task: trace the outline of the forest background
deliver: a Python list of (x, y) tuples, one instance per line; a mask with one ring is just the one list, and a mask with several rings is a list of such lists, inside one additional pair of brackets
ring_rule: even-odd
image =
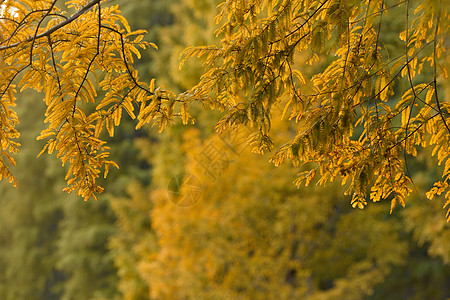
[[(428, 200), (422, 196), (438, 178), (441, 171), (429, 153), (422, 151), (409, 166), (416, 189), (404, 208), (397, 208), (389, 215), (389, 203), (372, 203), (363, 211), (353, 209), (341, 186), (298, 188), (292, 183), (299, 170), (286, 164), (276, 167), (268, 162), (269, 158), (251, 153), (238, 136), (219, 136), (212, 131), (218, 112), (195, 109), (191, 112), (199, 122), (191, 127), (176, 123), (160, 135), (150, 126), (136, 132), (134, 120), (123, 120), (110, 144), (112, 157), (122, 168), (112, 172), (102, 184), (106, 192), (96, 201), (84, 202), (74, 196), (62, 192), (64, 172), (56, 158), (46, 155), (36, 158), (43, 144), (35, 140), (41, 130), (44, 107), (41, 95), (25, 90), (19, 97), (22, 103), (19, 109), (22, 147), (15, 170), (20, 186), (15, 190), (6, 182), (0, 182), (0, 299), (274, 299), (446, 299), (450, 297), (450, 234), (440, 199)], [(133, 29), (148, 29), (147, 39), (155, 42), (160, 49), (156, 52), (145, 52), (135, 66), (144, 78), (156, 77), (170, 90), (183, 91), (194, 85), (202, 73), (201, 61), (189, 60), (181, 71), (179, 55), (187, 46), (210, 44), (214, 41), (216, 0), (135, 1), (116, 0)], [(281, 121), (274, 121), (273, 127), (280, 136), (289, 135), (290, 127)], [(178, 186), (184, 180), (191, 185)]]

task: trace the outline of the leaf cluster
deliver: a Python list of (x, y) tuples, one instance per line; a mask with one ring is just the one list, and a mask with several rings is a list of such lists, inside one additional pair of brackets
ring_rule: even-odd
[[(448, 62), (446, 39), (450, 25), (448, 21), (448, 6), (442, 1), (401, 2), (387, 1), (300, 1), (296, 0), (272, 1), (225, 1), (217, 17), (220, 27), (216, 32), (222, 41), (217, 45), (189, 48), (184, 53), (185, 59), (194, 56), (202, 56), (208, 69), (194, 90), (196, 96), (212, 106), (218, 106), (227, 111), (215, 128), (221, 133), (229, 128), (249, 124), (256, 131), (249, 139), (254, 151), (261, 153), (271, 150), (274, 144), (270, 131), (272, 119), (280, 116), (296, 124), (296, 135), (276, 151), (272, 159), (276, 166), (289, 159), (294, 165), (313, 163), (314, 168), (299, 174), (296, 184), (309, 183), (317, 173), (320, 185), (339, 177), (343, 184), (349, 182), (347, 194), (352, 195), (352, 207), (364, 208), (369, 197), (372, 201), (391, 199), (391, 212), (397, 203), (405, 205), (404, 199), (413, 191), (406, 161), (407, 156), (416, 156), (419, 148), (432, 146), (439, 160), (444, 166), (443, 179), (430, 190), (428, 197), (448, 191), (450, 122), (448, 101), (444, 92), (448, 82), (447, 66)], [(397, 14), (405, 18), (401, 28), (388, 28)]]
[[(74, 191), (86, 200), (93, 197), (103, 189), (95, 183), (101, 172), (106, 176), (111, 166), (118, 167), (116, 163), (109, 159), (109, 149), (100, 134), (105, 127), (110, 136), (114, 136), (114, 128), (119, 125), (124, 113), (137, 120), (137, 128), (154, 121), (161, 130), (170, 122), (176, 102), (173, 95), (155, 87), (155, 79), (151, 80), (147, 83), (140, 81), (137, 71), (131, 66), (135, 58), (140, 58), (140, 50), (150, 47), (157, 48), (153, 43), (143, 41), (144, 30), (132, 31), (126, 19), (121, 15), (117, 5), (108, 7), (101, 0), (85, 1), (66, 1), (63, 8), (77, 12), (69, 16), (67, 12), (57, 6), (58, 1), (25, 1), (5, 2), (0, 26), (1, 39), (0, 52), (2, 59), (0, 86), (0, 97), (2, 108), (0, 113), (2, 150), (1, 154), (14, 164), (11, 154), (17, 152), (18, 145), (14, 140), (20, 135), (14, 127), (18, 122), (17, 116), (12, 108), (15, 104), (15, 94), (18, 89), (32, 88), (45, 94), (44, 102), (47, 106), (44, 122), (49, 124), (38, 138), (48, 140), (42, 152), (55, 153), (64, 164), (70, 164), (66, 176), (68, 186), (65, 190), (69, 192)], [(14, 178), (2, 159), (0, 163), (1, 174), (14, 182)], [(103, 91), (101, 96), (97, 94), (99, 90)], [(188, 114), (182, 113), (185, 120)]]

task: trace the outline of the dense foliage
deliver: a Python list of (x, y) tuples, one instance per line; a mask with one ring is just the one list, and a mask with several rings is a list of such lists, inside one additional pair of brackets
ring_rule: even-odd
[[(373, 203), (363, 211), (352, 209), (344, 192), (352, 181), (351, 173), (370, 161), (364, 160), (351, 169), (346, 187), (331, 182), (325, 190), (316, 184), (321, 178), (304, 178), (313, 186), (296, 188), (292, 183), (298, 172), (326, 174), (316, 162), (301, 164), (293, 154), (290, 158), (295, 164), (269, 164), (268, 159), (282, 159), (281, 153), (260, 155), (249, 152), (267, 150), (258, 142), (264, 129), (275, 149), (291, 149), (300, 129), (308, 125), (299, 115), (309, 104), (310, 119), (327, 116), (302, 137), (305, 148), (294, 153), (331, 150), (310, 158), (330, 158), (337, 153), (330, 151), (351, 142), (356, 145), (370, 135), (374, 140), (377, 133), (364, 133), (363, 124), (378, 125), (372, 111), (378, 109), (380, 123), (390, 109), (393, 119), (385, 127), (388, 144), (399, 138), (403, 146), (401, 115), (394, 118), (398, 101), (407, 90), (415, 91), (410, 120), (403, 137), (414, 138), (413, 121), (423, 104), (437, 110), (436, 94), (446, 117), (446, 83), (427, 63), (410, 83), (408, 71), (403, 79), (385, 59), (405, 62), (405, 44), (397, 35), (405, 30), (406, 8), (410, 10), (408, 23), (421, 14), (413, 14), (420, 1), (385, 3), (381, 12), (380, 2), (335, 1), (229, 1), (218, 9), (216, 0), (126, 1), (119, 3), (131, 29), (125, 26), (114, 1), (75, 1), (78, 7), (69, 8), (59, 1), (0, 1), (4, 4), (36, 9), (29, 16), (2, 8), (2, 36), (7, 24), (15, 25), (17, 37), (28, 38), (26, 28), (34, 28), (37, 35), (47, 32), (47, 20), (79, 22), (36, 39), (32, 63), (28, 65), (32, 39), (16, 46), (20, 53), (5, 48), (9, 41), (1, 43), (2, 85), (15, 72), (21, 71), (11, 83), (17, 91), (2, 100), (7, 102), (16, 97), (17, 107), (5, 103), (12, 117), (16, 111), (21, 123), (14, 124), (21, 136), (11, 141), (21, 143), (21, 153), (14, 155), (18, 167), (10, 168), (19, 182), (19, 189), (11, 189), (7, 182), (0, 182), (0, 299), (267, 299), (446, 299), (450, 297), (450, 230), (442, 215), (443, 194), (431, 202), (421, 197), (443, 174), (430, 147), (417, 147), (416, 158), (393, 147), (398, 170), (407, 162), (406, 174), (413, 181), (416, 191), (409, 196), (405, 208), (388, 215), (389, 203)], [(108, 142), (112, 159), (121, 166), (120, 172), (111, 172), (106, 180), (93, 176), (108, 191), (95, 202), (80, 202), (76, 197), (59, 192), (64, 185), (64, 169), (55, 157), (36, 157), (49, 139), (59, 138), (57, 134), (36, 142), (35, 137), (50, 124), (41, 123), (49, 104), (40, 100), (58, 98), (55, 94), (49, 96), (46, 83), (55, 84), (50, 77), (64, 78), (69, 97), (59, 103), (73, 104), (69, 87), (80, 88), (84, 74), (94, 87), (108, 76), (125, 79), (122, 83), (131, 85), (113, 95), (99, 89), (91, 104), (77, 97), (76, 117), (63, 121), (81, 130), (78, 108), (98, 125), (100, 111), (118, 111), (121, 101), (96, 109), (108, 97), (122, 97), (133, 88), (126, 66), (140, 71), (136, 78), (158, 78), (159, 91), (172, 90), (161, 94), (162, 109), (168, 95), (176, 99), (174, 110), (180, 112), (181, 96), (188, 102), (189, 114), (198, 121), (193, 125), (184, 125), (176, 121), (161, 134), (147, 127), (140, 131), (133, 130), (139, 121), (123, 116), (111, 140), (106, 129), (97, 138)], [(322, 134), (323, 142), (333, 133), (323, 126), (336, 119), (336, 130), (343, 130), (343, 115), (336, 117), (332, 101), (341, 100), (342, 114), (350, 102), (336, 96), (328, 101), (312, 96), (318, 88), (326, 92), (326, 86), (316, 85), (309, 78), (325, 78), (323, 71), (341, 61), (332, 43), (338, 39), (348, 48), (349, 32), (361, 38), (359, 53), (354, 47), (345, 69), (355, 76), (334, 76), (329, 84), (341, 83), (356, 93), (357, 88), (350, 84), (363, 84), (361, 74), (372, 75), (373, 90), (368, 86), (355, 97), (359, 101), (350, 116), (347, 130), (354, 133), (333, 146), (331, 142), (309, 149), (307, 143), (316, 143), (313, 134)], [(380, 91), (377, 81), (381, 73), (365, 69), (362, 52), (373, 46), (362, 33), (373, 38), (374, 29), (380, 42), (378, 67), (392, 76), (385, 102), (376, 97), (367, 102), (371, 89), (373, 98)], [(126, 34), (136, 28), (149, 30), (138, 34), (158, 44), (159, 50), (142, 51), (140, 60), (123, 59), (120, 40), (121, 34), (127, 46)], [(275, 40), (268, 40), (271, 55), (263, 58), (264, 63), (281, 68), (263, 71), (251, 63), (261, 52), (262, 41), (249, 35), (272, 22), (276, 25)], [(179, 55), (187, 46), (217, 45), (188, 51), (205, 51), (219, 56), (206, 58), (215, 64), (202, 67), (201, 60), (188, 59), (181, 71)], [(20, 89), (19, 84), (25, 73), (47, 70), (40, 94)], [(278, 91), (270, 97), (255, 98), (258, 86), (253, 91), (243, 83), (252, 72)], [(110, 59), (116, 58), (118, 69), (92, 69), (108, 59), (88, 52), (98, 41), (111, 46)], [(317, 51), (294, 49), (292, 58), (281, 48), (289, 46), (297, 32), (308, 29), (306, 38)], [(106, 17), (109, 10), (116, 19), (113, 32), (104, 27), (98, 40), (98, 16)], [(226, 130), (220, 135), (213, 131), (218, 119), (226, 128), (239, 111), (242, 115), (235, 124), (239, 129)], [(259, 103), (270, 118), (270, 124), (262, 126), (261, 111), (245, 112)], [(341, 28), (328, 26), (354, 16), (359, 9), (365, 14)], [(441, 6), (441, 21), (447, 9), (444, 2), (426, 1), (422, 9)], [(203, 103), (226, 109), (224, 113), (195, 106), (199, 96)], [(433, 41), (416, 56), (425, 57), (434, 51)], [(428, 105), (421, 102), (436, 83), (437, 88)], [(24, 70), (16, 69), (12, 63), (13, 57), (24, 60)], [(425, 81), (432, 83), (422, 92), (410, 88)], [(226, 13), (219, 25), (211, 21), (223, 8)], [(366, 117), (355, 128), (353, 121), (363, 116), (362, 107), (367, 107)], [(281, 6), (287, 3), (310, 5), (307, 12), (296, 6)], [(227, 32), (215, 37), (217, 26), (228, 26)], [(75, 59), (61, 62), (65, 50)], [(214, 72), (222, 72), (224, 81), (211, 77)], [(79, 31), (84, 22), (90, 22), (90, 29)], [(71, 20), (78, 8), (86, 12)], [(296, 31), (282, 40), (284, 30)], [(445, 68), (446, 52), (438, 60)], [(376, 152), (385, 144), (371, 144)], [(415, 68), (412, 61), (405, 68), (412, 72)], [(373, 178), (368, 173), (366, 193)], [(294, 77), (285, 76), (291, 65)], [(93, 128), (86, 125), (84, 139)], [(199, 82), (198, 89), (183, 93)], [(63, 69), (70, 62), (74, 72)], [(353, 27), (368, 23), (366, 30)], [(41, 25), (36, 20), (48, 13)], [(55, 42), (65, 32), (67, 39)], [(52, 54), (48, 47), (62, 49)], [(307, 83), (301, 86), (299, 72)], [(436, 143), (446, 143), (446, 134)], [(231, 37), (236, 48), (225, 41)], [(81, 152), (74, 152), (72, 164)], [(72, 41), (72, 52), (65, 48)], [(254, 144), (246, 143), (249, 134)], [(439, 122), (440, 114), (430, 121)], [(445, 30), (436, 36), (445, 38)], [(324, 19), (315, 18), (323, 11)], [(431, 131), (423, 136), (429, 141)], [(379, 167), (374, 160), (373, 172)]]
[[(405, 2), (386, 1), (228, 1), (223, 4), (218, 15), (220, 43), (214, 46), (194, 47), (185, 51), (185, 56), (204, 56), (207, 69), (200, 82), (192, 91), (195, 98), (213, 106), (222, 105), (227, 111), (215, 127), (220, 132), (235, 126), (250, 124), (254, 131), (250, 138), (253, 151), (262, 153), (273, 148), (271, 122), (280, 115), (294, 122), (296, 134), (277, 150), (271, 160), (277, 165), (288, 159), (295, 165), (314, 163), (311, 168), (299, 174), (296, 184), (308, 184), (316, 174), (320, 174), (319, 183), (325, 183), (339, 177), (343, 183), (350, 181), (346, 194), (352, 195), (352, 206), (363, 208), (369, 198), (375, 201), (391, 198), (391, 211), (397, 202), (404, 206), (404, 199), (411, 191), (411, 179), (407, 169), (406, 156), (417, 156), (418, 148), (431, 147), (440, 164), (445, 164), (442, 177), (428, 193), (429, 198), (447, 191), (450, 165), (448, 161), (450, 129), (448, 124), (449, 110), (448, 94), (440, 89), (448, 87), (447, 73), (448, 55), (448, 6), (442, 1)], [(400, 15), (404, 18), (400, 25), (388, 15)]]
[[(426, 196), (431, 198), (448, 190), (449, 162), (449, 113), (447, 69), (448, 59), (448, 5), (443, 0), (423, 1), (343, 1), (331, 0), (229, 1), (222, 3), (216, 17), (218, 42), (211, 45), (186, 48), (183, 61), (192, 56), (204, 56), (205, 69), (198, 84), (187, 91), (177, 95), (155, 85), (155, 79), (141, 80), (132, 65), (135, 57), (141, 58), (138, 48), (157, 47), (152, 43), (143, 41), (144, 30), (132, 31), (116, 5), (110, 6), (100, 0), (59, 2), (50, 0), (2, 2), (0, 58), (2, 62), (0, 87), (1, 103), (2, 176), (16, 183), (6, 163), (15, 163), (12, 155), (18, 151), (17, 115), (13, 109), (16, 90), (31, 87), (45, 93), (47, 127), (38, 138), (48, 140), (43, 151), (56, 151), (62, 162), (70, 164), (66, 177), (69, 191), (75, 191), (87, 200), (103, 190), (96, 182), (102, 168), (106, 177), (110, 166), (118, 166), (108, 158), (109, 152), (101, 133), (105, 126), (110, 136), (114, 136), (114, 127), (120, 124), (123, 112), (138, 120), (136, 129), (147, 123), (157, 124), (160, 131), (179, 115), (184, 124), (194, 121), (188, 111), (190, 104), (197, 101), (226, 111), (214, 128), (220, 132), (242, 125), (252, 126), (249, 142), (253, 151), (263, 153), (272, 149), (274, 144), (271, 124), (274, 118), (285, 117), (296, 124), (294, 137), (286, 138), (271, 159), (277, 166), (288, 158), (296, 166), (310, 162), (310, 168), (299, 174), (296, 184), (308, 183), (319, 173), (321, 184), (338, 178), (349, 183), (346, 193), (352, 195), (352, 206), (363, 208), (371, 200), (391, 199), (391, 210), (412, 192), (411, 180), (406, 161), (408, 156), (416, 156), (418, 149), (431, 147), (440, 164), (444, 165), (441, 181), (437, 180)], [(391, 15), (402, 15), (403, 21), (397, 22)], [(98, 99), (97, 90), (105, 91)]]

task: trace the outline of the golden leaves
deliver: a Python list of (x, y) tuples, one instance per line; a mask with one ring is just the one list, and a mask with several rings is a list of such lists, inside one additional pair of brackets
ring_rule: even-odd
[[(227, 1), (221, 7), (217, 20), (222, 20), (218, 34), (222, 39), (219, 45), (185, 49), (182, 65), (188, 57), (203, 57), (207, 70), (195, 90), (204, 90), (227, 108), (227, 112), (215, 127), (219, 131), (248, 124), (255, 128), (251, 141), (255, 152), (270, 150), (271, 139), (269, 135), (271, 119), (280, 115), (271, 108), (281, 106), (281, 117), (295, 122), (295, 136), (277, 151), (271, 161), (278, 165), (289, 159), (294, 165), (313, 162), (318, 165), (319, 184), (340, 177), (349, 183), (348, 195), (352, 195), (352, 206), (361, 208), (365, 207), (368, 197), (374, 201), (389, 198), (393, 209), (397, 203), (405, 205), (405, 199), (411, 192), (411, 179), (405, 174), (402, 154), (416, 156), (420, 148), (436, 144), (434, 151), (440, 163), (445, 161), (448, 166), (442, 175), (447, 176), (450, 172), (449, 154), (450, 142), (446, 114), (450, 113), (446, 100), (438, 100), (436, 69), (441, 65), (436, 61), (446, 50), (441, 38), (449, 29), (448, 21), (436, 25), (438, 15), (448, 15), (448, 8), (438, 9), (429, 3), (420, 4), (405, 31), (396, 34), (404, 44), (400, 47), (383, 37), (382, 27), (388, 22), (382, 15), (404, 13), (404, 8), (391, 7), (386, 10), (381, 1), (366, 1), (350, 4), (334, 1), (279, 1), (275, 5), (262, 2), (257, 9), (250, 8), (255, 2)], [(315, 64), (326, 55), (331, 54), (311, 77), (306, 69), (298, 70), (302, 62)], [(315, 169), (299, 174), (296, 182), (309, 184), (316, 173)], [(338, 35), (332, 31), (338, 27)]]
[[(103, 176), (107, 175), (111, 166), (118, 167), (116, 163), (108, 159), (109, 153), (106, 142), (101, 139), (101, 132), (105, 126), (108, 133), (113, 137), (115, 125), (119, 127), (124, 111), (132, 118), (136, 118), (135, 107), (137, 103), (141, 103), (141, 111), (146, 109), (153, 94), (154, 86), (150, 87), (139, 80), (137, 73), (130, 64), (134, 61), (132, 56), (141, 57), (138, 48), (144, 49), (148, 46), (156, 48), (155, 44), (143, 42), (143, 29), (132, 32), (126, 19), (119, 13), (118, 6), (105, 6), (95, 5), (97, 1), (83, 4), (79, 1), (66, 1), (68, 6), (75, 8), (79, 12), (69, 17), (52, 5), (52, 1), (17, 1), (18, 16), (27, 15), (27, 23), (16, 29), (17, 23), (5, 21), (0, 23), (2, 34), (6, 34), (10, 46), (4, 47), (0, 45), (0, 55), (4, 60), (6, 67), (1, 69), (0, 88), (0, 125), (5, 130), (0, 130), (0, 139), (3, 149), (15, 152), (18, 145), (9, 140), (19, 135), (13, 126), (18, 122), (15, 113), (9, 109), (14, 103), (15, 84), (12, 82), (22, 73), (18, 86), (22, 89), (29, 87), (45, 93), (44, 100), (47, 106), (45, 117), (48, 128), (42, 131), (38, 139), (48, 140), (40, 154), (46, 151), (50, 154), (55, 151), (63, 164), (69, 165), (66, 177), (68, 186), (65, 190), (69, 192), (74, 191), (85, 199), (96, 198), (96, 194), (103, 190), (95, 183), (103, 168)], [(42, 27), (39, 17), (41, 14), (31, 13), (40, 10), (48, 12), (48, 23)], [(14, 179), (0, 160), (2, 176)], [(102, 100), (98, 98), (97, 91), (100, 87), (106, 92)], [(62, 18), (66, 23), (55, 31), (50, 27), (60, 23)], [(10, 154), (2, 152), (3, 157), (14, 163)], [(34, 45), (31, 55), (29, 51), (31, 45)], [(167, 118), (171, 119), (171, 114), (167, 113)], [(125, 27), (125, 32), (119, 28)], [(29, 38), (36, 35), (36, 39)]]
[(295, 185), (299, 186), (302, 184), (304, 184), (304, 186), (309, 186), (309, 185), (315, 176), (316, 174), (316, 169), (312, 169), (312, 170), (303, 172), (298, 174), (297, 176), (298, 178), (294, 181)]
[[(9, 44), (1, 42), (0, 53), (4, 65), (0, 70), (0, 127), (0, 139), (4, 153), (13, 153), (18, 150), (13, 141), (19, 134), (14, 128), (18, 121), (13, 109), (16, 79), (20, 88), (31, 87), (45, 92), (47, 129), (42, 132), (39, 139), (50, 139), (45, 148), (50, 153), (55, 150), (64, 163), (70, 164), (67, 180), (70, 188), (86, 198), (102, 190), (94, 183), (102, 168), (106, 175), (113, 163), (108, 160), (108, 149), (100, 137), (104, 127), (111, 137), (123, 118), (124, 112), (137, 121), (136, 129), (152, 122), (161, 132), (177, 115), (184, 124), (195, 122), (189, 111), (190, 104), (195, 101), (227, 111), (215, 127), (220, 132), (229, 128), (250, 125), (254, 132), (250, 139), (253, 151), (261, 153), (270, 151), (275, 144), (271, 134), (272, 119), (281, 115), (292, 122), (292, 134), (272, 159), (277, 165), (288, 159), (295, 165), (316, 163), (319, 184), (339, 178), (349, 184), (348, 194), (353, 196), (352, 205), (359, 207), (366, 205), (368, 189), (373, 202), (391, 197), (393, 208), (397, 202), (403, 205), (410, 191), (410, 179), (405, 175), (402, 155), (416, 155), (421, 147), (434, 146), (433, 153), (444, 166), (443, 181), (450, 176), (449, 104), (437, 81), (448, 76), (442, 59), (449, 50), (443, 39), (449, 28), (447, 7), (438, 8), (427, 2), (419, 5), (404, 31), (395, 33), (395, 44), (384, 36), (385, 14), (398, 14), (397, 6), (385, 8), (382, 1), (363, 1), (351, 3), (334, 1), (231, 1), (223, 2), (217, 21), (222, 20), (216, 34), (222, 39), (217, 45), (188, 48), (183, 52), (180, 67), (191, 57), (202, 57), (206, 69), (199, 83), (190, 90), (178, 96), (157, 85), (155, 79), (143, 82), (131, 64), (140, 56), (139, 49), (157, 46), (143, 41), (144, 31), (133, 31), (116, 6), (92, 5), (77, 1), (67, 1), (68, 5), (82, 12), (78, 17), (69, 17), (53, 6), (51, 1), (16, 1), (17, 17), (27, 19), (20, 27), (11, 19), (0, 22), (0, 31)], [(315, 172), (300, 175), (298, 180), (310, 184)], [(37, 11), (48, 13), (48, 24), (42, 26)], [(61, 19), (68, 23), (56, 30), (50, 31)], [(97, 89), (105, 91), (102, 100), (97, 95)], [(435, 188), (430, 195), (441, 190)]]

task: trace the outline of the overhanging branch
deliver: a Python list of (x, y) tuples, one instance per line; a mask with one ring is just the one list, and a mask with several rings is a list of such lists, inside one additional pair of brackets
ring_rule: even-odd
[(22, 41), (9, 45), (2, 46), (1, 45), (0, 50), (5, 50), (11, 48), (17, 47), (23, 43), (29, 42), (43, 37), (47, 37), (57, 30), (69, 24), (85, 13), (95, 5), (99, 3), (102, 0), (93, 0), (84, 6), (77, 12), (65, 20), (58, 24), (52, 27), (46, 31), (38, 35), (31, 37), (28, 38)]

